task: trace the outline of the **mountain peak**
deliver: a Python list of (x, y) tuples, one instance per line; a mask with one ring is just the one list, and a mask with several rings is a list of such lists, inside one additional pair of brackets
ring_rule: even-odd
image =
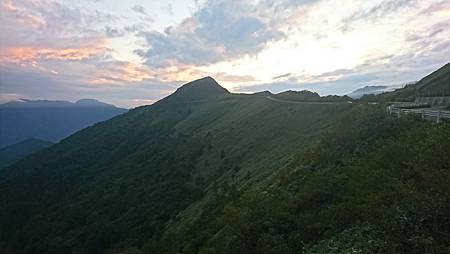
[(214, 97), (224, 96), (231, 93), (228, 90), (219, 85), (212, 77), (208, 76), (203, 78), (195, 80), (185, 84), (180, 87), (172, 94), (165, 98), (173, 100), (189, 101), (196, 100), (202, 100)]
[(203, 78), (195, 80), (185, 84), (179, 88), (178, 88), (176, 92), (187, 91), (191, 90), (191, 92), (201, 92), (211, 94), (226, 94), (230, 93), (230, 92), (221, 86), (220, 86), (216, 80), (209, 76)]

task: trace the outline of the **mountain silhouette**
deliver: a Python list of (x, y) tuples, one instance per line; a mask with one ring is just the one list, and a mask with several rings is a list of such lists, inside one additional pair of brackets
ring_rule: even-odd
[(33, 100), (21, 99), (23, 100), (5, 103), (0, 105), (0, 147), (2, 147), (20, 142), (25, 140), (34, 138), (56, 142), (79, 130), (96, 123), (110, 118), (127, 111), (126, 109), (118, 108), (112, 105), (101, 102), (91, 99), (83, 99), (74, 103), (66, 101)]

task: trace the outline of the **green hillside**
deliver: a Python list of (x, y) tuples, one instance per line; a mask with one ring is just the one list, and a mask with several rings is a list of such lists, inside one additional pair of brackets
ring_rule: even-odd
[(320, 142), (298, 156), (276, 174), (267, 185), (253, 187), (243, 191), (233, 184), (228, 184), (216, 189), (197, 216), (189, 210), (169, 225), (161, 242), (155, 243), (157, 247), (144, 249), (145, 253), (252, 253), (449, 253), (450, 178), (450, 124), (435, 125), (410, 118), (386, 118), (382, 110), (356, 108), (337, 124), (335, 129), (321, 138)]
[(0, 172), (0, 250), (15, 253), (325, 253), (447, 253), (449, 236), (449, 173), (450, 124), (436, 125), (407, 117), (399, 119), (387, 117), (380, 106), (355, 103), (294, 103), (269, 98), (263, 94), (247, 95), (229, 93), (209, 77), (187, 84), (154, 105), (142, 107), (80, 131), (59, 143), (32, 155)]
[(417, 95), (422, 97), (445, 96), (450, 96), (450, 62), (444, 66), (421, 80), (416, 84), (417, 88)]
[(23, 141), (0, 149), (0, 169), (4, 167), (8, 166), (32, 153), (36, 152), (42, 149), (51, 145), (53, 143), (37, 139), (28, 139)]

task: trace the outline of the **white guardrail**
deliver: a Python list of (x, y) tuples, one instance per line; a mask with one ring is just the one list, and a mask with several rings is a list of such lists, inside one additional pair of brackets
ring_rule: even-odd
[(402, 108), (396, 107), (393, 105), (387, 107), (387, 109), (388, 113), (392, 115), (393, 114), (398, 115), (396, 116), (401, 117), (401, 115), (412, 114), (419, 115), (423, 118), (433, 119), (438, 123), (444, 118), (450, 119), (450, 111), (444, 110), (437, 110), (422, 108), (411, 108), (413, 109)]

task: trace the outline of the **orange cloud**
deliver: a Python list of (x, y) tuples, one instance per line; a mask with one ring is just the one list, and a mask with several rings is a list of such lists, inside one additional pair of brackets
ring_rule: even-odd
[(137, 82), (145, 80), (153, 77), (152, 72), (148, 68), (140, 66), (134, 63), (130, 62), (113, 62), (103, 68), (99, 67), (93, 78), (87, 82), (91, 84), (101, 85), (110, 84), (117, 85), (121, 85), (127, 82)]
[(16, 65), (25, 68), (32, 68), (37, 70), (54, 74), (58, 74), (58, 72), (48, 68), (46, 61), (50, 60), (55, 61), (79, 61), (88, 59), (103, 54), (108, 50), (106, 47), (106, 39), (99, 39), (99, 40), (92, 42), (88, 45), (77, 47), (59, 48), (37, 47), (18, 47), (0, 48), (0, 64), (5, 65)]
[(18, 7), (15, 6), (12, 2), (13, 1), (4, 1), (0, 3), (2, 7), (5, 11), (14, 12), (15, 12), (19, 11)]
[[(29, 26), (33, 28), (38, 28), (46, 24), (45, 20), (40, 16), (36, 15), (30, 11), (24, 8), (19, 8), (21, 7), (14, 5), (11, 0), (6, 0), (1, 2), (0, 3), (0, 8), (2, 12), (7, 13), (14, 15), (15, 20), (27, 26)], [(32, 4), (37, 5), (37, 2)]]
[(8, 48), (0, 51), (1, 62), (22, 63), (29, 63), (36, 62), (40, 60), (82, 60), (87, 59), (93, 56), (105, 51), (105, 47), (99, 46), (97, 47), (69, 48), (61, 49), (42, 48), (30, 47)]
[[(230, 76), (223, 73), (217, 73), (213, 74), (199, 70), (199, 69), (192, 65), (172, 65), (166, 68), (152, 69), (147, 66), (138, 63), (130, 62), (112, 62), (108, 64), (98, 66), (94, 74), (89, 76), (95, 77), (87, 81), (88, 83), (98, 85), (125, 85), (129, 82), (138, 82), (150, 79), (155, 79), (164, 82), (185, 82), (196, 79), (201, 78), (205, 76), (212, 75), (221, 81), (226, 80), (237, 80), (237, 76)], [(239, 76), (241, 79), (248, 80), (254, 80), (254, 78), (249, 76)]]

